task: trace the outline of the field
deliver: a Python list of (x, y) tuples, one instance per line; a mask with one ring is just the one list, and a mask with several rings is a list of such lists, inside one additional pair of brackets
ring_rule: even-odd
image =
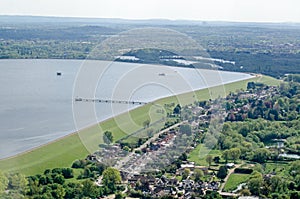
[(249, 174), (236, 174), (234, 173), (230, 175), (225, 185), (224, 190), (226, 192), (230, 192), (236, 189), (238, 185), (240, 185), (242, 183), (246, 182), (249, 176)]
[[(220, 96), (224, 96), (230, 92), (234, 92), (238, 89), (245, 89), (248, 81), (265, 81), (266, 76), (262, 78), (254, 77), (256, 78), (232, 83), (208, 89), (205, 89), (194, 92), (182, 94), (181, 95), (164, 98), (151, 103), (97, 124), (65, 137), (35, 149), (13, 157), (1, 160), (0, 163), (0, 170), (7, 172), (19, 172), (27, 175), (31, 175), (43, 172), (46, 168), (65, 167), (70, 167), (73, 161), (77, 159), (81, 159), (85, 157), (89, 154), (99, 149), (99, 145), (102, 141), (102, 133), (107, 130), (113, 132), (114, 142), (142, 128), (143, 128), (143, 122), (147, 120), (154, 122), (162, 116), (156, 112), (157, 107), (163, 107), (164, 104), (174, 103), (184, 105), (193, 103), (196, 100), (206, 100)], [(268, 78), (266, 79), (273, 84), (278, 82)]]
[(210, 150), (202, 144), (200, 144), (189, 154), (188, 159), (190, 161), (195, 162), (196, 165), (203, 166), (208, 166), (208, 164), (205, 159), (208, 154), (214, 156), (212, 157), (219, 156), (221, 158), (222, 153), (221, 152), (220, 150)]

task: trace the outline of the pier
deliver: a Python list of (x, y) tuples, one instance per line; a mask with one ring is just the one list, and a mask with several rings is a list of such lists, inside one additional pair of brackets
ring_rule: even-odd
[(110, 103), (127, 104), (140, 105), (144, 105), (148, 103), (146, 102), (137, 101), (133, 101), (117, 100), (113, 100), (103, 99), (87, 98), (77, 98), (79, 97), (75, 98), (75, 102), (86, 102), (103, 103)]

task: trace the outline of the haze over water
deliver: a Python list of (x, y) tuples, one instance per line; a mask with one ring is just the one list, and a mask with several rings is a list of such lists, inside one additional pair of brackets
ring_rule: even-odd
[[(251, 78), (248, 74), (219, 71), (199, 70), (185, 68), (114, 62), (113, 64), (103, 61), (61, 60), (0, 60), (0, 96), (1, 100), (0, 109), (0, 158), (9, 157), (49, 142), (66, 135), (86, 126), (106, 119), (138, 106), (122, 104), (95, 103), (95, 115), (87, 114), (84, 120), (74, 123), (72, 105), (74, 101), (73, 96), (84, 97), (92, 97), (104, 99), (129, 100), (133, 100), (149, 102), (159, 98), (181, 93), (231, 82)], [(91, 92), (84, 88), (89, 86), (89, 78), (91, 74), (83, 75), (84, 69), (88, 71), (94, 68), (102, 74), (99, 78), (96, 73), (97, 82), (96, 89)], [(83, 114), (84, 116), (87, 104), (83, 104), (76, 107), (76, 111)], [(74, 86), (79, 80), (83, 82), (86, 81), (86, 85), (76, 88), (73, 93)], [(56, 76), (58, 71), (62, 72), (62, 76)]]

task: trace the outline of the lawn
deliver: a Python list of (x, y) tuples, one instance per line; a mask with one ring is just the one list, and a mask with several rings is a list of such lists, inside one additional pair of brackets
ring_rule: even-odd
[[(114, 142), (136, 131), (142, 127), (145, 120), (150, 120), (152, 123), (163, 116), (157, 112), (157, 109), (161, 109), (166, 104), (174, 103), (175, 104), (179, 103), (182, 105), (192, 104), (195, 100), (206, 100), (220, 96), (224, 96), (230, 92), (234, 92), (238, 89), (246, 89), (247, 82), (254, 81), (263, 81), (271, 83), (277, 82), (274, 79), (262, 76), (263, 78), (256, 77), (251, 79), (232, 83), (216, 87), (178, 95), (157, 100), (155, 102), (151, 103), (97, 124), (73, 134), (40, 147), (28, 152), (6, 159), (0, 160), (0, 170), (7, 172), (19, 172), (28, 175), (32, 175), (40, 173), (49, 168), (64, 167), (70, 167), (73, 161), (77, 159), (81, 159), (85, 157), (89, 154), (99, 149), (99, 145), (102, 141), (101, 133), (107, 130), (112, 131), (114, 138)], [(206, 165), (205, 161), (198, 159), (198, 151), (190, 158), (198, 164)], [(209, 152), (214, 154), (214, 151)]]
[(249, 174), (236, 174), (234, 173), (230, 175), (224, 187), (224, 191), (226, 192), (230, 192), (236, 189), (238, 185), (240, 185), (242, 183), (246, 182), (248, 180)]
[(194, 162), (195, 162), (196, 165), (203, 166), (208, 166), (208, 164), (205, 159), (208, 154), (214, 156), (212, 157), (219, 156), (221, 158), (222, 153), (221, 152), (220, 150), (211, 150), (204, 146), (204, 144), (199, 144), (188, 156), (188, 160)]
[(284, 162), (280, 162), (276, 163), (267, 162), (265, 165), (264, 169), (264, 173), (267, 173), (265, 174), (276, 172), (276, 174), (283, 177), (288, 176), (289, 168), (289, 164)]
[(263, 83), (269, 85), (279, 86), (283, 81), (279, 80), (269, 76), (261, 75), (263, 76), (258, 77), (255, 82), (258, 82)]

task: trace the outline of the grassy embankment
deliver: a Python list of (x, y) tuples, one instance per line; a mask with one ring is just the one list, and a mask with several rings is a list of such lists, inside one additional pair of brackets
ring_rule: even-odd
[(256, 81), (272, 85), (273, 84), (278, 84), (278, 81), (270, 77), (262, 76), (247, 80), (232, 83), (211, 88), (160, 99), (141, 107), (115, 117), (70, 135), (58, 140), (25, 153), (6, 159), (0, 160), (0, 170), (7, 172), (19, 172), (27, 175), (31, 175), (43, 172), (46, 168), (66, 167), (70, 167), (72, 163), (75, 159), (81, 159), (86, 157), (89, 153), (98, 149), (101, 142), (101, 132), (108, 130), (113, 132), (115, 141), (125, 136), (130, 132), (134, 132), (143, 126), (143, 121), (148, 120), (154, 121), (160, 116), (156, 112), (158, 105), (162, 105), (172, 103), (184, 105), (193, 103), (196, 100), (205, 100), (225, 95), (238, 89), (245, 89), (248, 81)]

